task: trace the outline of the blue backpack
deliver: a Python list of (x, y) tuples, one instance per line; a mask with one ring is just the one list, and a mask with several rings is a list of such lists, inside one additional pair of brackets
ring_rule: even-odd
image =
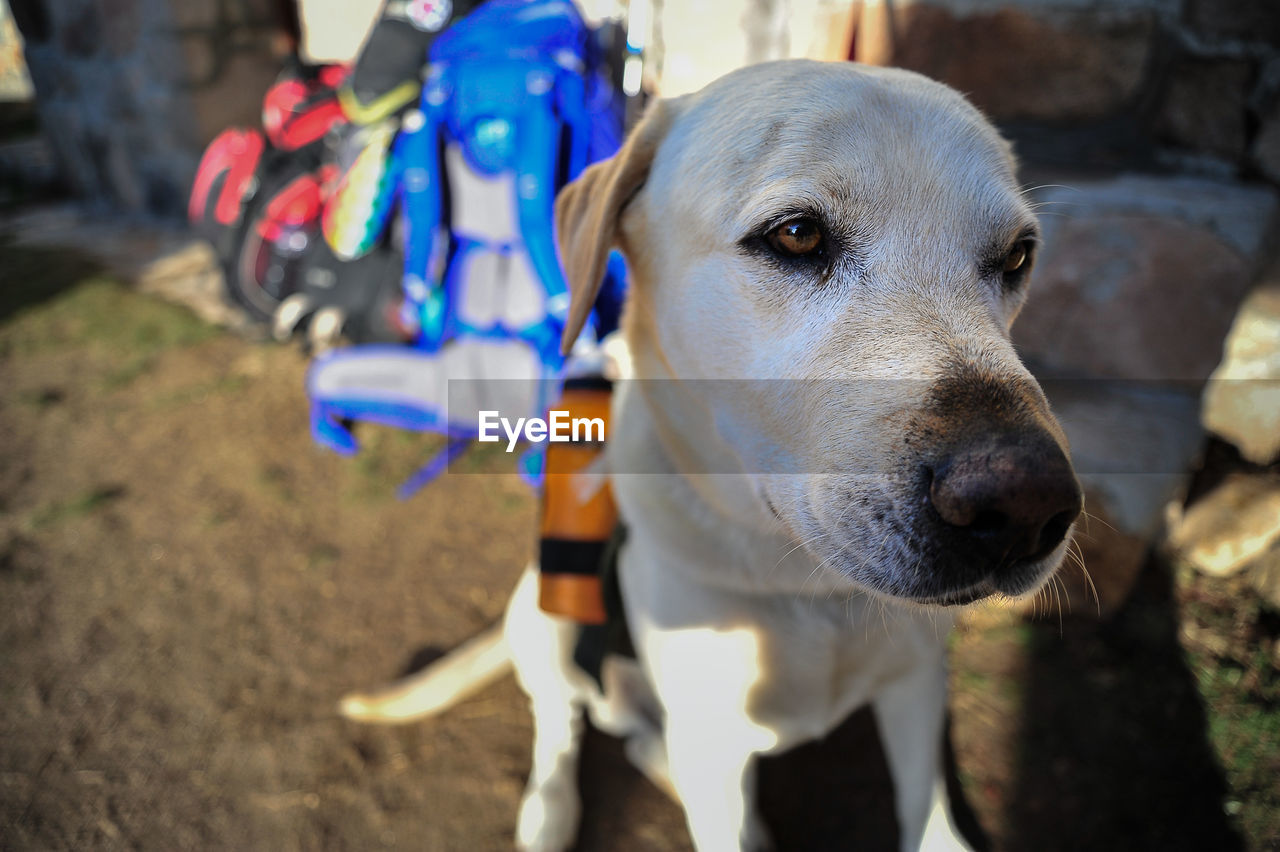
[[(541, 416), (558, 396), (566, 373), (589, 372), (599, 357), (597, 342), (615, 328), (626, 280), (620, 255), (614, 256), (590, 322), (567, 363), (558, 350), (569, 300), (553, 237), (553, 203), (556, 192), (592, 162), (613, 155), (622, 141), (624, 102), (591, 31), (569, 0), (489, 0), (434, 42), (419, 110), (404, 117), (387, 155), (384, 219), (371, 226), (386, 240), (400, 227), (404, 250), (402, 324), (416, 331), (412, 345), (364, 345), (335, 351), (315, 359), (307, 379), (313, 437), (321, 444), (348, 455), (359, 447), (347, 424), (357, 420), (446, 435), (448, 446), (401, 488), (406, 497), (436, 476), (476, 438), (479, 410), (497, 410), (510, 418)], [(539, 480), (543, 463), (539, 444), (521, 458), (521, 474), (532, 484)]]

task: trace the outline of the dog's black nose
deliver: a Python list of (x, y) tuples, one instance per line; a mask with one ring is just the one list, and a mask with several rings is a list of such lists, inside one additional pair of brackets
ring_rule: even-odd
[(1016, 434), (987, 437), (957, 452), (933, 469), (928, 499), (941, 519), (999, 567), (1024, 559), (1038, 559), (1048, 555), (1062, 541), (1082, 507), (1082, 492), (1066, 455), (1050, 436)]

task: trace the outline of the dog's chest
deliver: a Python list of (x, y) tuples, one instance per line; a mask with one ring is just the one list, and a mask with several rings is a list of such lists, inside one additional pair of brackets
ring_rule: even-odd
[(638, 655), (662, 702), (714, 710), (730, 723), (741, 722), (764, 753), (780, 751), (823, 736), (874, 697), (885, 684), (922, 665), (935, 665), (942, 658), (947, 627), (923, 612), (882, 612), (880, 604), (862, 595), (838, 596), (761, 593), (754, 589), (736, 590), (702, 582), (706, 570), (681, 571), (675, 555), (650, 538), (632, 538), (622, 552), (619, 577), (625, 609)]
[(850, 599), (818, 601), (786, 597), (763, 609), (758, 628), (758, 676), (750, 691), (746, 711), (756, 722), (778, 733), (778, 743), (772, 751), (779, 751), (807, 741), (821, 738), (846, 720), (857, 709), (871, 702), (886, 684), (923, 665), (935, 665), (944, 654), (946, 629), (910, 617), (895, 624), (897, 613), (881, 617), (879, 604), (861, 596)]

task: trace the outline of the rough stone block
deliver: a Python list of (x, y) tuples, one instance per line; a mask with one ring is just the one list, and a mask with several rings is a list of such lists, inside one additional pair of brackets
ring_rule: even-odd
[(1032, 296), (1012, 332), (1021, 354), (1052, 373), (1119, 379), (1202, 382), (1220, 360), (1221, 345), (1236, 309), (1257, 272), (1278, 202), (1271, 190), (1199, 179), (1126, 176), (1110, 180), (1049, 188), (1034, 194), (1042, 212), (1045, 241), (1031, 285)]
[(97, 6), (91, 3), (69, 4), (60, 7), (57, 11), (57, 43), (64, 53), (73, 58), (86, 58), (94, 56), (98, 52), (100, 45), (99, 35), (102, 29), (101, 13)]
[(179, 2), (170, 4), (171, 8), (170, 13), (174, 27), (186, 31), (201, 29), (214, 30), (223, 22), (225, 4), (204, 2)]
[(1274, 0), (1189, 0), (1186, 12), (1186, 21), (1195, 31), (1216, 39), (1224, 39), (1267, 42), (1274, 45), (1280, 45), (1280, 18)]
[(39, 194), (48, 192), (57, 186), (58, 175), (52, 147), (42, 135), (0, 143), (0, 182), (8, 186)]
[(1020, 348), (1059, 367), (1107, 377), (1153, 380), (1205, 379), (1213, 369), (1233, 313), (1251, 278), (1247, 262), (1206, 231), (1175, 221), (1143, 220), (1117, 215), (1100, 215), (1094, 219), (1063, 222), (1046, 250), (1034, 286), (1037, 292), (1014, 334)]
[(102, 188), (97, 171), (85, 145), (86, 134), (81, 114), (74, 104), (60, 101), (42, 103), (40, 112), (42, 128), (46, 139), (50, 141), (63, 178), (70, 189), (77, 195), (92, 197), (100, 195)]
[[(261, 95), (279, 70), (280, 60), (271, 38), (279, 8), (272, 0), (247, 0), (227, 5), (166, 0), (78, 0), (39, 5), (48, 12), (41, 26), (48, 32), (26, 51), (42, 126), (51, 142), (64, 183), (76, 194), (129, 210), (168, 215), (181, 213), (198, 157), (205, 143), (228, 124), (258, 123)], [(200, 41), (208, 50), (184, 52), (184, 41)]]
[[(108, 55), (112, 57), (122, 57), (130, 55), (136, 50), (141, 33), (140, 11), (138, 0), (100, 0), (102, 11), (102, 29), (101, 33), (102, 45)], [(173, 5), (181, 6), (186, 4), (178, 3)]]
[(139, 290), (185, 306), (206, 322), (244, 332), (251, 330), (244, 313), (227, 303), (220, 265), (210, 246), (205, 241), (196, 241), (167, 251), (137, 271), (135, 278)]
[(1225, 356), (1206, 387), (1203, 400), (1202, 419), (1206, 428), (1235, 445), (1244, 457), (1257, 464), (1267, 464), (1280, 457), (1280, 263), (1259, 287), (1249, 295), (1236, 317), (1226, 341)]
[(1085, 487), (1106, 510), (1108, 523), (1124, 534), (1150, 540), (1161, 529), (1167, 502), (1181, 491), (1186, 482), (1186, 472), (1202, 446), (1203, 432), (1198, 419), (1198, 394), (1193, 388), (1153, 384), (1086, 379), (1087, 380), (1042, 380), (1051, 408), (1061, 423), (1070, 444), (1073, 463)]
[(256, 125), (260, 123), (262, 97), (279, 72), (279, 63), (273, 56), (256, 53), (231, 55), (213, 83), (191, 91), (191, 101), (196, 120), (197, 132), (201, 145), (205, 144), (225, 128), (234, 125)]
[(180, 41), (185, 70), (185, 80), (188, 86), (197, 88), (214, 83), (219, 67), (219, 61), (215, 42), (206, 35), (197, 33), (183, 36)]
[(1136, 97), (1149, 58), (1156, 17), (1146, 3), (1124, 3), (1103, 16), (1062, 4), (964, 3), (942, 1), (898, 6), (888, 20), (877, 20), (882, 4), (865, 4), (864, 23), (859, 29), (857, 58), (909, 68), (946, 82), (967, 94), (984, 111), (997, 120), (1022, 119), (1057, 120), (1095, 118), (1117, 112)]
[(1237, 574), (1270, 550), (1280, 539), (1280, 476), (1239, 474), (1231, 476), (1185, 511), (1175, 510), (1170, 512), (1168, 543), (1173, 552), (1203, 573), (1220, 578)]
[(47, 44), (34, 45), (28, 44), (25, 51), (25, 58), (29, 73), (40, 101), (76, 95), (77, 81), (69, 63)]
[(103, 164), (103, 175), (107, 182), (109, 192), (125, 209), (140, 212), (146, 209), (146, 193), (137, 162), (131, 157), (130, 152), (135, 149), (128, 142), (127, 135), (123, 128), (117, 128), (110, 131), (103, 143), (104, 155), (100, 158)]
[(1253, 144), (1250, 154), (1253, 164), (1268, 178), (1280, 184), (1280, 106), (1279, 104), (1263, 122)]
[(1250, 258), (1265, 257), (1271, 245), (1271, 226), (1280, 207), (1280, 199), (1275, 190), (1265, 187), (1197, 177), (1122, 174), (1108, 179), (1061, 181), (1032, 193), (1032, 197), (1050, 214), (1044, 223), (1050, 231), (1056, 220), (1084, 217), (1108, 211), (1137, 218), (1168, 218), (1205, 228), (1235, 250)]
[(1163, 140), (1178, 146), (1226, 158), (1233, 161), (1244, 156), (1247, 142), (1246, 112), (1249, 89), (1253, 75), (1252, 64), (1244, 61), (1224, 60), (1184, 60), (1175, 66), (1167, 85), (1158, 123), (1158, 132)]
[[(1249, 583), (1266, 602), (1270, 608), (1280, 611), (1280, 546), (1274, 546), (1264, 554), (1249, 568)], [(1276, 643), (1275, 664), (1280, 669), (1280, 643)]]

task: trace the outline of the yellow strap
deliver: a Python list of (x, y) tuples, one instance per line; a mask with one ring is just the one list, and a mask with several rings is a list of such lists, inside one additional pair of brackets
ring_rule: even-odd
[(349, 86), (342, 87), (337, 95), (345, 116), (356, 124), (367, 125), (386, 118), (417, 98), (421, 87), (420, 81), (408, 80), (368, 104), (362, 104)]

